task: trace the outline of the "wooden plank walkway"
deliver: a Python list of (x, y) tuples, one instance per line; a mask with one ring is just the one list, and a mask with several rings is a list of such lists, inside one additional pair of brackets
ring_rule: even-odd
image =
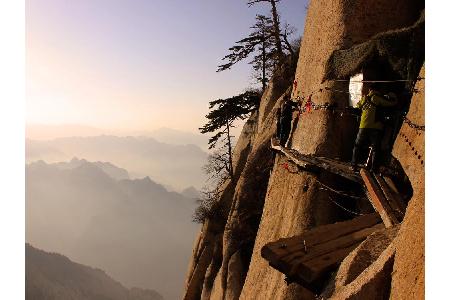
[(272, 149), (279, 151), (304, 170), (314, 172), (324, 170), (343, 177), (360, 184), (365, 188), (367, 196), (376, 212), (372, 214), (362, 216), (348, 221), (317, 227), (300, 235), (282, 239), (266, 244), (261, 250), (262, 257), (268, 261), (269, 265), (285, 274), (288, 282), (296, 282), (316, 293), (322, 288), (323, 278), (332, 270), (341, 263), (343, 259), (365, 239), (369, 234), (386, 227), (390, 227), (400, 223), (403, 219), (406, 209), (403, 199), (396, 189), (394, 182), (388, 176), (376, 174), (361, 167), (359, 174), (352, 170), (350, 164), (328, 158), (302, 154), (295, 150), (283, 147), (276, 138), (272, 138), (271, 145)]
[(362, 180), (359, 174), (354, 172), (351, 168), (350, 163), (335, 160), (328, 158), (311, 155), (302, 154), (297, 151), (293, 149), (289, 149), (282, 146), (277, 138), (272, 138), (271, 143), (272, 149), (282, 152), (285, 156), (302, 168), (311, 171), (324, 170), (343, 177), (350, 180), (361, 184)]
[(346, 256), (364, 240), (367, 236), (384, 227), (377, 213), (362, 216), (349, 221), (341, 222), (317, 227), (300, 235), (287, 238), (282, 238), (277, 241), (266, 244), (261, 250), (262, 257), (268, 261), (271, 266), (283, 273), (286, 274), (288, 281), (296, 282), (316, 293), (320, 288), (321, 280), (330, 271), (337, 267)]
[(340, 161), (328, 158), (302, 154), (295, 150), (286, 148), (281, 145), (277, 138), (272, 138), (271, 145), (273, 149), (279, 151), (296, 164), (302, 169), (313, 172), (324, 170), (343, 177), (360, 184), (365, 188), (367, 196), (373, 207), (380, 215), (386, 227), (390, 227), (402, 221), (406, 210), (406, 206), (401, 197), (395, 188), (395, 185), (389, 177), (377, 174), (363, 168), (360, 169), (359, 174), (354, 172), (351, 168), (350, 163)]

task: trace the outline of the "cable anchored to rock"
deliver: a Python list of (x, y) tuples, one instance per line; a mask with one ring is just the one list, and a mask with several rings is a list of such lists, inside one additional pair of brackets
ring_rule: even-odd
[[(423, 77), (418, 77), (415, 79), (406, 79), (388, 80), (356, 80), (351, 82), (360, 83), (387, 83), (404, 82), (408, 82), (425, 80), (425, 78)], [(348, 82), (351, 80), (347, 79), (331, 79), (327, 81), (338, 82)]]
[(327, 185), (316, 179), (317, 182), (322, 186), (323, 186), (323, 189), (331, 191), (339, 195), (359, 200), (365, 198), (363, 197), (352, 195), (348, 193), (334, 189)]
[(333, 200), (329, 195), (328, 198), (328, 199), (337, 206), (345, 211), (354, 215), (360, 216), (364, 216), (366, 214), (362, 214), (351, 210), (343, 206), (337, 202)]

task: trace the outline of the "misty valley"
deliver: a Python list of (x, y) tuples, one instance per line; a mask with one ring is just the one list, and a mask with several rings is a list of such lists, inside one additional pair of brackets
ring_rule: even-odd
[[(158, 299), (159, 293), (166, 299), (176, 299), (181, 296), (185, 274), (195, 237), (200, 227), (191, 221), (199, 194), (199, 180), (206, 155), (197, 145), (178, 145), (164, 144), (150, 138), (100, 136), (85, 138), (79, 137), (40, 141), (27, 140), (26, 191), (26, 221), (27, 263), (27, 271), (27, 285), (39, 283), (40, 287), (35, 290), (27, 288), (28, 293), (46, 290), (49, 294), (43, 297), (49, 299), (63, 295), (63, 299), (77, 299), (77, 295), (68, 297), (73, 288), (60, 286), (53, 280), (58, 270), (64, 274), (76, 274), (69, 281), (79, 285), (83, 290), (102, 294), (94, 284), (87, 287), (80, 283), (101, 279), (83, 271), (84, 276), (62, 270), (75, 263), (86, 265), (78, 268), (98, 268), (107, 272), (101, 282), (118, 281), (126, 287), (117, 287), (121, 292), (116, 294), (130, 293), (125, 289), (134, 287), (156, 290), (145, 297), (130, 296), (126, 298), (117, 297), (112, 299)], [(68, 261), (61, 265), (59, 258), (40, 250), (67, 256)], [(49, 267), (35, 267), (42, 265), (43, 256), (50, 262)], [(133, 176), (129, 173), (141, 174), (145, 172), (150, 176), (143, 177)], [(154, 181), (154, 177), (165, 179), (163, 185)], [(128, 162), (136, 161), (135, 166)], [(67, 158), (73, 157), (69, 160), (57, 160)], [(107, 281), (105, 276), (112, 276)], [(56, 152), (60, 157), (53, 156)]]

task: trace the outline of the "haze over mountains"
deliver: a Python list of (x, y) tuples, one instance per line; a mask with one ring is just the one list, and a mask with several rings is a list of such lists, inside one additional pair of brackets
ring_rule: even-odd
[(84, 136), (84, 137), (91, 136), (107, 135), (122, 136), (145, 136), (154, 138), (161, 142), (176, 145), (194, 144), (206, 151), (207, 147), (208, 137), (201, 134), (178, 130), (172, 128), (164, 127), (152, 130), (131, 130), (109, 129), (103, 129), (91, 126), (76, 124), (46, 125), (47, 124), (26, 124), (26, 138), (33, 140), (50, 140), (63, 137)]
[(65, 256), (55, 253), (49, 253), (35, 248), (26, 243), (25, 255), (26, 263), (26, 287), (25, 291), (26, 299), (39, 300), (96, 300), (100, 299), (107, 300), (162, 300), (163, 298), (160, 294), (153, 290), (134, 288), (128, 289), (107, 275), (104, 271), (73, 262)]
[[(190, 221), (196, 204), (194, 200), (174, 192), (168, 192), (165, 188), (148, 177), (140, 179), (128, 179), (127, 170), (119, 168), (110, 163), (100, 162), (93, 163), (82, 159), (72, 159), (71, 161), (49, 164), (43, 161), (34, 162), (26, 166), (26, 241), (39, 248), (60, 253), (80, 263), (101, 268), (128, 287), (135, 286), (157, 290), (167, 299), (178, 299), (181, 294), (185, 274), (198, 226)], [(85, 143), (85, 138), (79, 138), (78, 149), (89, 148), (90, 143)], [(64, 141), (75, 148), (73, 139)], [(116, 142), (116, 146), (121, 145), (115, 138), (111, 139)]]
[[(207, 153), (198, 146), (193, 144), (183, 144), (179, 145), (164, 143), (150, 137), (135, 137), (129, 136), (125, 137), (101, 135), (99, 136), (73, 137), (58, 138), (51, 140), (26, 140), (26, 161), (31, 162), (39, 160), (50, 162), (68, 161), (74, 157), (82, 158), (92, 161), (106, 161), (123, 168), (127, 170), (131, 178), (141, 178), (147, 176), (158, 182), (180, 191), (193, 185), (197, 190), (202, 188), (206, 178), (201, 167), (206, 163)], [(166, 139), (171, 140), (168, 134)], [(176, 134), (172, 133), (174, 139)]]

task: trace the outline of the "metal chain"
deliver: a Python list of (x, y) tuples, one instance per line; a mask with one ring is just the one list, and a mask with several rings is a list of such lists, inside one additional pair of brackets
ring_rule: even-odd
[[(425, 79), (426, 78), (418, 76), (415, 80), (402, 79), (396, 80), (367, 80), (351, 81), (353, 82), (362, 83), (366, 82), (367, 83), (385, 83), (404, 82), (409, 82), (425, 80)], [(341, 79), (331, 79), (327, 81), (338, 82), (348, 82), (351, 80)]]
[[(351, 93), (348, 91), (346, 91), (335, 89), (328, 87), (322, 87), (324, 88), (319, 88), (310, 93), (309, 96), (305, 97), (298, 96), (290, 101), (298, 102), (300, 99), (303, 103), (306, 100), (305, 104), (299, 110), (299, 115), (309, 112), (313, 110), (324, 110), (341, 111), (341, 116), (346, 113), (346, 114), (353, 115), (344, 110), (340, 110), (336, 108), (334, 104), (326, 103), (322, 104), (318, 104), (312, 101), (311, 98), (315, 93), (324, 92), (322, 91), (326, 90), (343, 93)], [(414, 123), (405, 116), (403, 116), (404, 122), (410, 127), (416, 130), (425, 131), (425, 125), (419, 125)], [(384, 80), (374, 81), (364, 81), (364, 80), (360, 82), (387, 82), (410, 81), (414, 80), (390, 80), (382, 81)], [(413, 88), (412, 93), (417, 93), (424, 92), (424, 90), (414, 89)], [(426, 79), (422, 77), (418, 77), (415, 81), (420, 81)], [(332, 81), (349, 81), (347, 80), (329, 80)]]
[(328, 190), (332, 192), (345, 197), (349, 197), (350, 198), (359, 200), (360, 199), (364, 199), (364, 197), (357, 196), (347, 193), (343, 191), (341, 191), (334, 189), (327, 185), (321, 182), (320, 180), (316, 179), (316, 181), (323, 187), (319, 189)]
[(406, 124), (410, 127), (416, 130), (425, 131), (425, 125), (419, 125), (414, 123), (405, 116), (403, 116), (403, 119)]
[(358, 213), (347, 208), (346, 208), (335, 201), (329, 196), (328, 195), (328, 199), (337, 206), (344, 210), (345, 211), (354, 215), (360, 216), (364, 216), (365, 214)]

